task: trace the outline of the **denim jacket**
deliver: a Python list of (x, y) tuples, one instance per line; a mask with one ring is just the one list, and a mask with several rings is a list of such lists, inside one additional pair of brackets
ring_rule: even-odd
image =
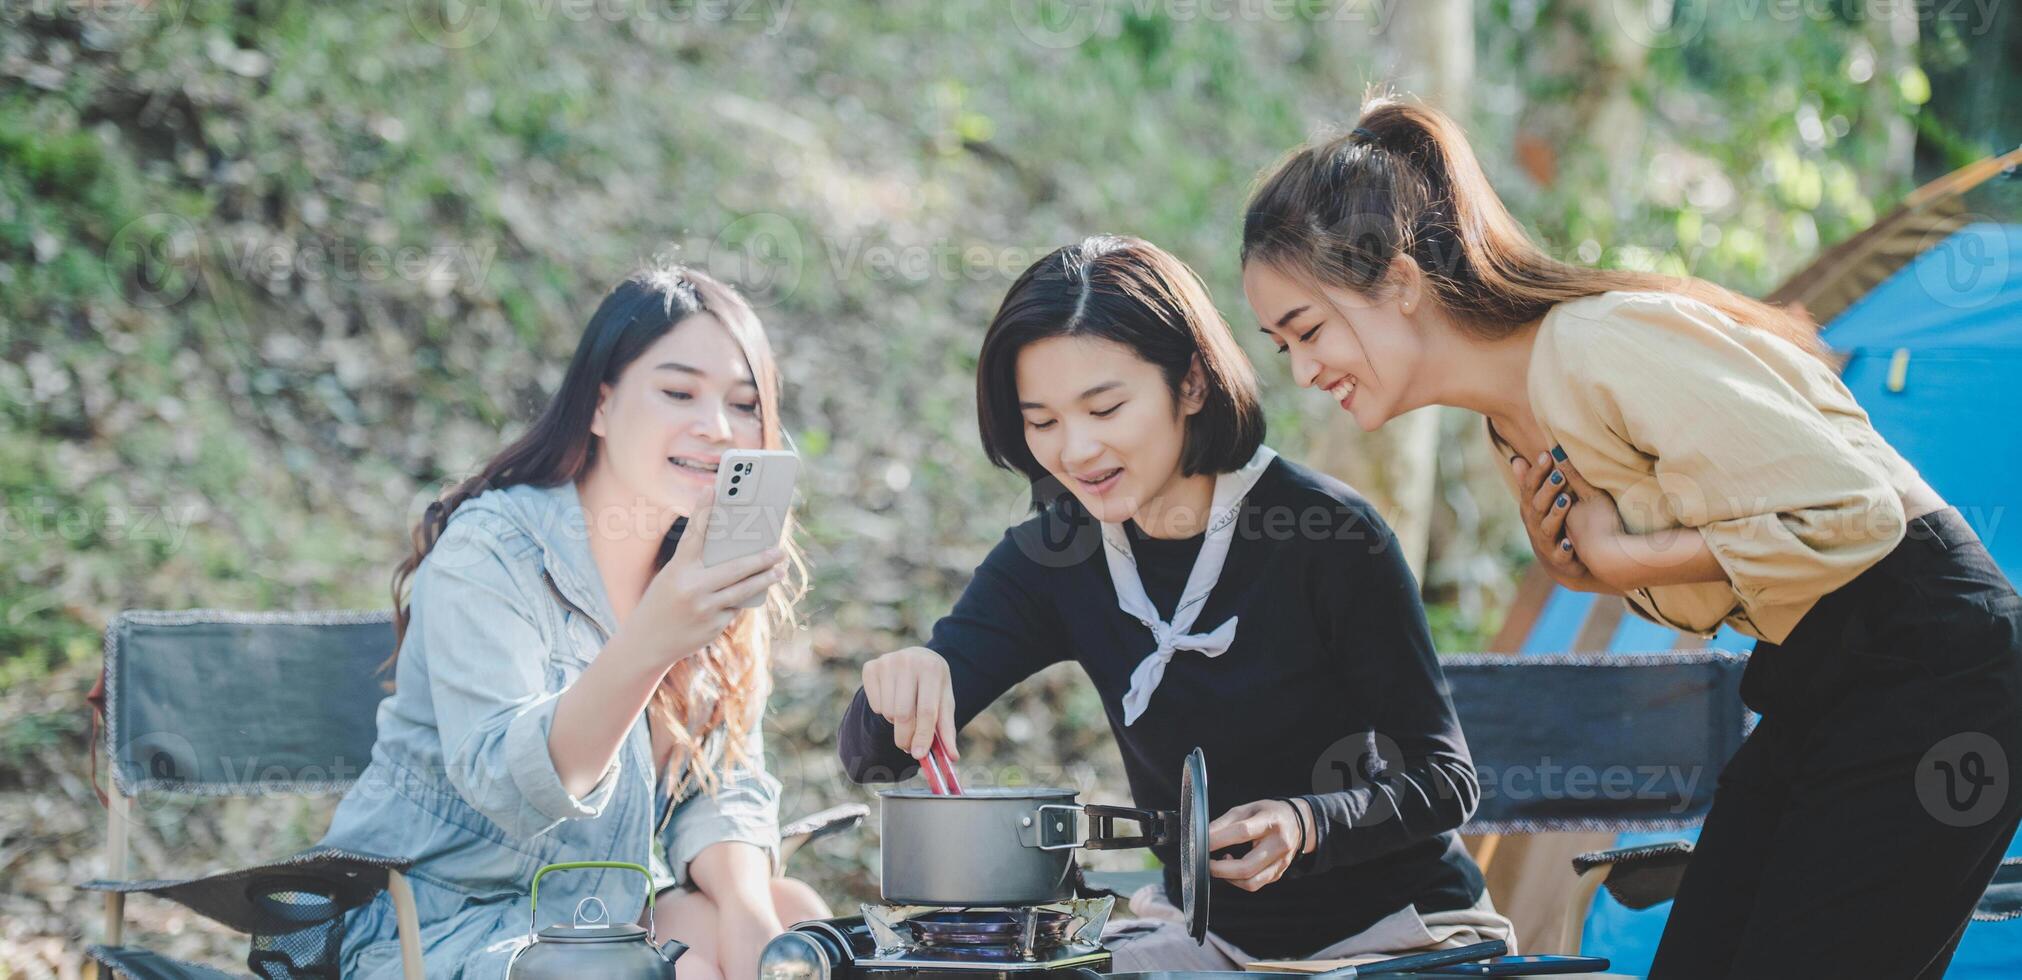
[[(646, 715), (637, 717), (609, 770), (580, 798), (564, 789), (546, 745), (559, 695), (607, 643), (616, 622), (589, 549), (584, 513), (573, 482), (550, 488), (523, 485), (485, 492), (461, 505), (412, 579), (411, 616), (395, 671), (395, 692), (380, 704), (372, 762), (340, 803), (321, 846), (409, 858), (429, 976), (501, 977), (533, 926), (528, 887), (540, 866), (567, 861), (625, 861), (650, 866), (656, 834), (676, 883), (686, 883), (689, 861), (712, 843), (735, 839), (763, 847), (777, 862), (779, 782), (762, 768), (762, 736), (754, 726), (745, 748), (750, 763), (724, 771), (714, 796), (689, 787), (670, 800), (655, 775)], [(636, 920), (650, 885), (643, 877), (619, 869), (555, 872), (542, 880), (539, 926), (569, 920), (582, 898), (599, 897), (615, 922)], [(346, 977), (398, 976), (397, 934), (390, 899), (385, 894), (347, 917), (343, 959)], [(723, 728), (707, 735), (698, 764), (721, 766)]]

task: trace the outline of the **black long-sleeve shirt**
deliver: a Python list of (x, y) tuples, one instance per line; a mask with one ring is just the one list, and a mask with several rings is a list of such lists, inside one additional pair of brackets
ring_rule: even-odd
[[(1413, 577), (1390, 530), (1368, 502), (1342, 483), (1280, 458), (1270, 465), (1244, 500), (1222, 575), (1189, 632), (1208, 632), (1239, 615), (1234, 644), (1219, 658), (1178, 650), (1142, 717), (1126, 728), (1121, 701), (1133, 671), (1155, 645), (1149, 630), (1118, 607), (1096, 524), (1068, 498), (1007, 532), (926, 644), (950, 664), (958, 725), (964, 725), (1015, 683), (1057, 661), (1077, 660), (1101, 694), (1137, 807), (1175, 810), (1184, 757), (1198, 745), (1206, 754), (1211, 815), (1260, 799), (1303, 796), (1318, 816), (1319, 847), (1277, 882), (1251, 893), (1217, 879), (1210, 892), (1211, 929), (1257, 957), (1302, 956), (1355, 933), (1409, 903), (1426, 912), (1471, 907), (1482, 893), (1483, 877), (1454, 832), (1474, 810), (1480, 790), (1432, 645)], [(846, 713), (838, 738), (845, 770), (858, 782), (911, 778), (918, 765), (894, 744), (892, 724), (871, 711), (860, 690)], [(1161, 616), (1169, 619), (1205, 538), (1153, 540), (1126, 524), (1141, 581)], [(1176, 853), (1162, 848), (1167, 892), (1178, 902)]]

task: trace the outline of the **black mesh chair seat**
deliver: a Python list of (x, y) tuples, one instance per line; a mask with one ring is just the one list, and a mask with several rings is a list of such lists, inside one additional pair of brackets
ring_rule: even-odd
[(868, 806), (858, 803), (845, 803), (809, 814), (788, 823), (780, 827), (782, 864), (801, 848), (812, 842), (853, 830), (860, 826), (869, 813)]
[(387, 870), (405, 870), (409, 862), (330, 849), (314, 849), (279, 862), (195, 878), (115, 881), (98, 879), (79, 884), (80, 889), (103, 892), (146, 893), (166, 898), (233, 929), (256, 936), (292, 933), (320, 924), (372, 900), (387, 884)]

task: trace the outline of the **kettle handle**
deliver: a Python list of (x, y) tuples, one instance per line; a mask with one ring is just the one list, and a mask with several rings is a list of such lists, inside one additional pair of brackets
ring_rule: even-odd
[(647, 925), (649, 940), (657, 940), (652, 913), (655, 898), (651, 875), (647, 868), (635, 863), (607, 861), (584, 861), (548, 864), (539, 869), (533, 877), (530, 887), (530, 936), (538, 933), (538, 887), (541, 877), (552, 871), (600, 868), (630, 870), (636, 871), (648, 878), (648, 885), (646, 897)]

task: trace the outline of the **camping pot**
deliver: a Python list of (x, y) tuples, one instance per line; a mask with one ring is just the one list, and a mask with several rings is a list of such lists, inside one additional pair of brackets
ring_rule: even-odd
[[(962, 906), (1019, 906), (1063, 901), (1074, 897), (1074, 854), (1077, 848), (1112, 849), (1177, 845), (1179, 849), (1185, 908), (1205, 927), (1207, 802), (1204, 758), (1197, 748), (1188, 758), (1182, 773), (1180, 810), (1168, 811), (1076, 803), (1074, 790), (1062, 788), (985, 788), (947, 796), (913, 788), (882, 792), (882, 897), (888, 902), (911, 905)], [(1114, 826), (1119, 819), (1136, 822), (1138, 833), (1120, 836)]]
[[(533, 941), (516, 955), (508, 971), (508, 980), (564, 980), (568, 978), (596, 977), (611, 980), (673, 980), (676, 975), (675, 962), (687, 949), (686, 945), (672, 939), (656, 946), (650, 927), (610, 922), (602, 901), (592, 895), (579, 901), (572, 923), (553, 925), (534, 934)], [(641, 865), (622, 862), (571, 862), (546, 865), (535, 874), (530, 892), (534, 908), (533, 922), (537, 924), (539, 878), (552, 871), (591, 868), (631, 869), (647, 877), (647, 921), (652, 922), (653, 893), (649, 871)]]

